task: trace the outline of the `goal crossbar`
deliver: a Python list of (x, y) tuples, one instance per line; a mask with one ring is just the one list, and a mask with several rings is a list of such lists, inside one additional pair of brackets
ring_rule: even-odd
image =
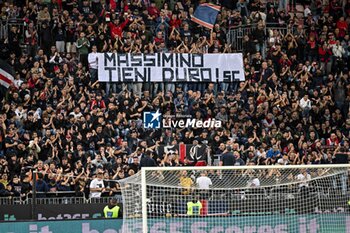
[(271, 166), (273, 165), (251, 166), (197, 166), (193, 166), (171, 167), (143, 167), (141, 171), (145, 171), (143, 172), (150, 171), (175, 171), (194, 170), (198, 171), (209, 170), (239, 170), (260, 169), (304, 169), (311, 168), (315, 169), (322, 168), (350, 168), (350, 164), (326, 164), (322, 165), (316, 164), (318, 165), (277, 165)]

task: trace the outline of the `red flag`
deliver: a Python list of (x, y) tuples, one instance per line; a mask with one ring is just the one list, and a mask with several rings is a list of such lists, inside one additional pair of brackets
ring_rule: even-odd
[(11, 86), (16, 86), (14, 82), (15, 79), (13, 74), (14, 72), (13, 68), (8, 64), (4, 61), (0, 59), (0, 84), (7, 88), (8, 88)]
[(180, 162), (181, 162), (183, 163), (186, 157), (186, 144), (182, 144), (184, 143), (180, 144), (179, 145), (179, 150)]

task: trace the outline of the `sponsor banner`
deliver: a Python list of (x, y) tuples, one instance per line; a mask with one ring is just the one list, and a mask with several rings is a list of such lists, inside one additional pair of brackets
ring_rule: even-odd
[(122, 233), (122, 219), (114, 219), (112, 220), (78, 220), (56, 221), (34, 222), (16, 222), (15, 224), (11, 223), (0, 223), (0, 233), (26, 233), (24, 232), (32, 233), (86, 233)]
[[(322, 214), (320, 215), (276, 215), (254, 216), (226, 217), (197, 218), (193, 219), (187, 218), (173, 218), (175, 219), (170, 218), (161, 220), (157, 219), (149, 219), (149, 233), (156, 233), (170, 232), (183, 233), (264, 233), (319, 233), (350, 232), (349, 225), (350, 219), (350, 215), (332, 215)], [(141, 233), (140, 229), (133, 229), (128, 232), (136, 232)], [(124, 229), (129, 229), (124, 225)]]
[[(255, 215), (277, 213), (282, 215), (287, 214), (301, 215), (304, 214), (350, 214), (350, 208), (347, 204), (348, 200), (347, 196), (335, 198), (324, 198), (314, 202), (318, 198), (312, 195), (308, 198), (304, 197), (302, 202), (298, 197), (290, 199), (264, 198), (265, 197), (258, 198), (258, 203), (255, 198), (249, 199), (244, 199), (233, 197), (229, 200), (207, 200), (207, 213), (215, 215), (226, 213), (239, 216), (246, 215)], [(18, 205), (3, 205), (0, 209), (0, 221), (5, 221), (34, 220), (41, 221), (60, 220), (83, 219), (97, 219), (103, 217), (103, 208), (107, 205), (102, 203), (94, 204), (65, 204), (37, 204), (35, 210), (35, 214), (32, 219), (32, 205), (28, 204)], [(173, 199), (170, 197), (166, 199), (153, 199), (148, 202), (148, 215), (151, 217), (163, 216), (167, 213), (171, 213), (174, 215), (184, 215), (187, 211), (187, 202), (191, 196), (185, 197), (180, 202), (177, 198)], [(201, 148), (195, 149), (196, 145), (187, 144), (183, 144), (179, 147), (178, 145), (170, 146), (159, 146), (156, 153), (166, 154), (170, 155), (178, 151), (182, 159), (186, 158), (193, 161), (193, 155), (198, 160), (207, 158), (206, 153), (200, 152)], [(205, 150), (205, 146), (201, 149)], [(181, 191), (179, 190), (179, 196)]]
[[(40, 221), (55, 220), (78, 219), (85, 219), (102, 218), (103, 208), (107, 205), (103, 203), (98, 204), (53, 204), (47, 205), (41, 204), (37, 204), (35, 208), (35, 215), (33, 219)], [(32, 205), (28, 204), (24, 204), (22, 205), (8, 205), (7, 208), (0, 208), (0, 221), (32, 220)]]
[(100, 82), (222, 82), (245, 81), (242, 53), (222, 54), (197, 54), (175, 53), (140, 54), (103, 53), (98, 53), (98, 76)]
[[(350, 216), (343, 214), (321, 214), (317, 215), (276, 215), (254, 216), (226, 217), (220, 217), (172, 218), (156, 218), (148, 220), (150, 233), (163, 233), (168, 232), (187, 233), (255, 233), (259, 232), (278, 233), (330, 233), (341, 233), (350, 232)], [(21, 233), (25, 232), (36, 233), (58, 233), (62, 232), (67, 233), (142, 233), (141, 218), (131, 220), (123, 225), (122, 219), (100, 220), (82, 220), (33, 222), (0, 223), (0, 232), (5, 233)]]

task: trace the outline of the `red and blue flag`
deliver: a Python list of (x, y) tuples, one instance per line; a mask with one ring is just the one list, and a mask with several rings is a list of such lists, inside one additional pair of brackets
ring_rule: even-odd
[(200, 4), (196, 9), (193, 16), (192, 16), (191, 20), (207, 28), (211, 29), (213, 28), (218, 14), (220, 10), (220, 6), (214, 4), (208, 3), (202, 3), (204, 4)]

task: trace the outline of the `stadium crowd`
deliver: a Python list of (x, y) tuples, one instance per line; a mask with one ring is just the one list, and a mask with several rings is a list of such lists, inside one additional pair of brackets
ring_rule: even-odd
[[(135, 174), (143, 166), (175, 166), (194, 165), (197, 161), (180, 161), (178, 153), (167, 155), (157, 153), (160, 145), (188, 144), (199, 143), (208, 145), (212, 156), (221, 155), (221, 165), (268, 164), (326, 164), (335, 162), (337, 153), (349, 154), (350, 120), (349, 106), (350, 90), (349, 65), (350, 47), (349, 34), (350, 12), (350, 1), (345, 2), (332, 0), (325, 7), (320, 0), (301, 1), (305, 11), (297, 13), (294, 0), (287, 5), (285, 1), (238, 0), (232, 9), (223, 7), (212, 30), (206, 29), (191, 21), (191, 16), (200, 1), (165, 1), (133, 0), (128, 1), (90, 0), (40, 0), (16, 1), (2, 1), (1, 15), (2, 22), (23, 19), (24, 29), (11, 25), (6, 39), (0, 42), (1, 57), (14, 68), (17, 88), (2, 89), (0, 108), (0, 196), (24, 196), (31, 192), (32, 170), (36, 169), (36, 191), (41, 192), (74, 191), (78, 195), (97, 197), (118, 193), (118, 185), (113, 181)], [(243, 45), (244, 65), (246, 81), (230, 83), (125, 83), (104, 84), (98, 82), (96, 52), (145, 53), (175, 52), (180, 53), (230, 53), (236, 51), (237, 45), (227, 40), (226, 36), (230, 30), (241, 26), (252, 27), (251, 33), (244, 35)], [(200, 119), (216, 118), (224, 123), (221, 129), (143, 129), (142, 124), (142, 114), (146, 111), (158, 111), (178, 113)], [(276, 27), (287, 27), (287, 33), (283, 34)]]

